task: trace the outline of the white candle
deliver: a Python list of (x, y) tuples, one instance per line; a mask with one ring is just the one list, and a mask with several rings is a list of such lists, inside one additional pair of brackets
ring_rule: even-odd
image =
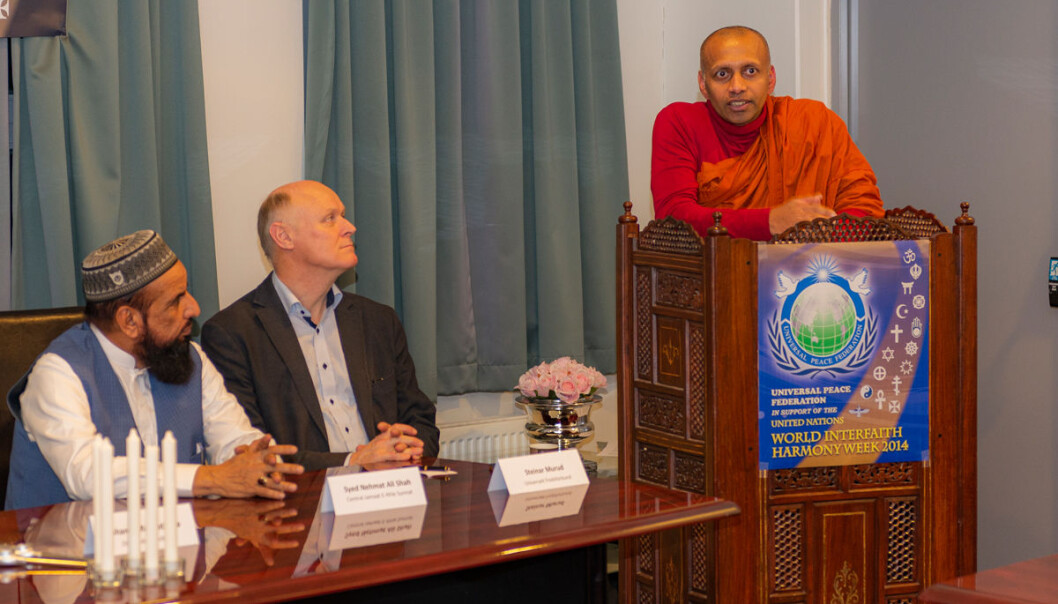
[(114, 451), (113, 446), (109, 439), (103, 439), (100, 458), (101, 464), (101, 480), (102, 520), (100, 524), (102, 536), (101, 546), (103, 554), (99, 560), (99, 568), (101, 577), (105, 580), (113, 580), (115, 573), (114, 538), (114, 506), (113, 473), (112, 467)]
[(164, 547), (164, 559), (167, 572), (172, 573), (180, 569), (180, 561), (177, 550), (177, 525), (175, 476), (176, 472), (176, 440), (171, 431), (167, 431), (162, 440), (163, 484)]
[(157, 445), (146, 445), (145, 450), (146, 469), (145, 484), (145, 508), (144, 521), (146, 529), (145, 542), (145, 575), (148, 581), (156, 580), (158, 576), (158, 474), (159, 449)]
[(140, 564), (140, 511), (141, 507), (140, 490), (140, 475), (141, 441), (134, 427), (129, 432), (126, 442), (127, 482), (127, 521), (128, 548), (127, 561), (129, 569), (137, 569)]
[(102, 437), (97, 433), (92, 442), (93, 506), (93, 555), (96, 567), (100, 564), (102, 553), (102, 534), (103, 530), (102, 523), (103, 512), (102, 485)]

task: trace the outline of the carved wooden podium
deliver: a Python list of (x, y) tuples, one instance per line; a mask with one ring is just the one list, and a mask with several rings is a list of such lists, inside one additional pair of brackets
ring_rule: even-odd
[[(652, 222), (641, 231), (628, 202), (617, 228), (620, 477), (728, 499), (742, 507), (740, 516), (621, 541), (621, 602), (912, 604), (917, 593), (931, 583), (974, 572), (976, 561), (976, 228), (965, 203), (951, 233), (930, 214), (908, 208), (890, 212), (881, 220), (839, 217), (802, 224), (768, 244), (730, 238), (718, 222), (703, 239), (686, 224), (669, 218)], [(758, 246), (795, 242), (904, 240), (930, 238), (929, 421), (929, 461), (770, 470), (758, 469)]]

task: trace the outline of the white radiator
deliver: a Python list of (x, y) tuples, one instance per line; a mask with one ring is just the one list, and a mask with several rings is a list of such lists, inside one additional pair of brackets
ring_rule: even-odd
[(440, 458), (487, 463), (495, 463), (496, 459), (528, 454), (528, 439), (524, 429), (525, 423), (524, 415), (517, 417), (439, 426), (440, 430)]

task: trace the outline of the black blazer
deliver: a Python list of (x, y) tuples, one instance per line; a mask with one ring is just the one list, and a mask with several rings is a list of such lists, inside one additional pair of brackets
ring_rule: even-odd
[[(254, 426), (272, 435), (278, 443), (298, 445), (299, 453), (291, 460), (311, 470), (342, 465), (347, 453), (330, 453), (323, 416), (315, 389), (294, 330), (269, 276), (260, 285), (206, 322), (202, 329), (201, 340), (205, 352), (224, 377), (226, 386), (239, 400)], [(419, 389), (403, 328), (394, 309), (363, 297), (345, 292), (335, 311), (342, 347), (359, 412), (369, 437), (377, 436), (377, 425), (380, 421), (405, 423), (414, 427), (425, 446), (424, 456), (437, 456), (439, 432), (435, 422), (436, 405)]]

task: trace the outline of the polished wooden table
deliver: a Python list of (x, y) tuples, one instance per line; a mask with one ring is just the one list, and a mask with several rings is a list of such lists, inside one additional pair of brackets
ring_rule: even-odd
[(920, 594), (918, 601), (936, 603), (970, 603), (989, 604), (1014, 603), (1029, 604), (1058, 603), (1058, 554), (983, 571), (953, 580), (935, 584)]
[[(731, 502), (594, 476), (577, 514), (500, 528), (487, 489), (493, 466), (455, 461), (446, 463), (459, 474), (447, 480), (425, 479), (427, 506), (419, 538), (328, 552), (327, 532), (334, 514), (319, 514), (319, 499), (326, 474), (317, 471), (297, 478), (299, 491), (281, 503), (259, 500), (192, 500), (197, 523), (206, 527), (194, 571), (187, 581), (130, 593), (128, 588), (97, 593), (82, 573), (43, 575), (32, 569), (8, 569), (6, 577), (0, 574), (0, 601), (25, 603), (54, 602), (126, 601), (144, 599), (201, 602), (237, 601), (256, 602), (291, 600), (330, 594), (551, 554), (736, 514), (739, 508)], [(25, 540), (43, 551), (77, 556), (83, 548), (86, 518), (91, 512), (90, 501), (0, 513), (0, 540), (11, 543)]]

